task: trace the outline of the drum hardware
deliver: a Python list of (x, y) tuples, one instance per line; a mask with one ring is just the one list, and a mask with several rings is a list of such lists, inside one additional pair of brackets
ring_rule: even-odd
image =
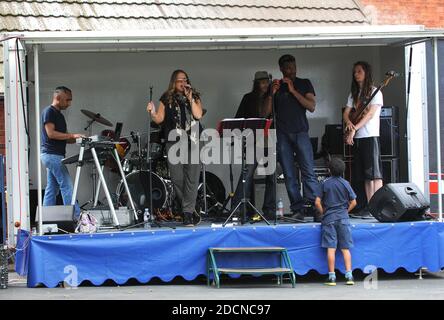
[(112, 127), (113, 125), (111, 122), (106, 119), (102, 117), (100, 113), (95, 113), (91, 111), (85, 109), (81, 109), (81, 112), (92, 120), (88, 121), (88, 126), (84, 128), (85, 132), (94, 122), (96, 122), (100, 123), (106, 126)]
[(206, 190), (207, 208), (206, 213), (203, 209), (204, 207), (204, 199), (203, 176), (203, 172), (202, 172), (198, 189), (198, 195), (196, 203), (196, 211), (200, 213), (201, 216), (206, 216), (206, 218), (220, 218), (224, 212), (222, 203), (225, 198), (225, 188), (221, 180), (214, 174), (210, 172), (206, 172)]
[[(163, 178), (153, 172), (152, 174), (146, 170), (137, 170), (127, 175), (126, 180), (137, 211), (140, 215), (149, 205), (151, 201), (153, 205), (153, 213), (149, 213), (153, 220), (152, 224), (159, 227), (165, 226), (175, 229), (174, 221), (170, 221), (174, 217), (171, 211), (173, 207), (174, 193), (173, 185), (171, 181)], [(128, 199), (126, 190), (123, 187), (123, 180), (118, 184), (116, 192), (119, 206), (128, 206)], [(151, 190), (149, 186), (149, 177), (151, 174), (152, 185)], [(145, 222), (142, 222), (131, 226), (131, 228), (140, 226)]]
[[(153, 191), (152, 184), (152, 175), (151, 158), (150, 149), (147, 149), (147, 160), (148, 168), (149, 172), (150, 172), (148, 181), (149, 185), (150, 191)], [(147, 143), (147, 147), (149, 148), (150, 146), (150, 141), (151, 129), (152, 123), (151, 112), (148, 112), (148, 122)], [(154, 219), (153, 202), (153, 196), (150, 196), (149, 206), (150, 214), (150, 222), (152, 223), (156, 220)], [(153, 90), (153, 86), (149, 86), (150, 94), (150, 100), (148, 101), (152, 101)], [(153, 192), (152, 195), (154, 195)]]

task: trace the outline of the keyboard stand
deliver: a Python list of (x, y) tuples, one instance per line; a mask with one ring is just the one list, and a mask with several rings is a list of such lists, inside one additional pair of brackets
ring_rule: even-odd
[[(100, 164), (95, 147), (96, 143), (92, 142), (90, 138), (82, 138), (80, 145), (81, 145), (80, 149), (79, 156), (77, 163), (76, 174), (74, 185), (73, 196), (72, 195), (71, 205), (75, 205), (78, 189), (81, 170), (84, 164), (83, 158), (86, 145), (90, 145), (90, 150), (94, 160), (95, 165), (99, 175), (100, 184), (103, 185), (104, 192), (106, 196), (111, 215), (113, 219), (114, 225), (115, 227), (119, 228), (120, 224), (115, 211), (113, 202), (103, 174), (103, 171)], [(134, 214), (137, 216), (132, 198), (127, 185), (120, 162), (121, 161), (117, 161), (121, 173), (124, 180), (126, 191), (129, 197), (130, 202), (133, 208)], [(114, 152), (116, 152), (115, 145), (113, 145)]]

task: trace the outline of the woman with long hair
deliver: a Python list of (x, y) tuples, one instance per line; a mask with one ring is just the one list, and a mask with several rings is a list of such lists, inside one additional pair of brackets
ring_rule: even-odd
[[(201, 132), (201, 128), (199, 122), (203, 115), (203, 111), (202, 104), (199, 92), (192, 88), (189, 78), (186, 72), (182, 70), (175, 70), (171, 76), (169, 86), (165, 93), (161, 96), (158, 108), (156, 109), (152, 101), (148, 103), (147, 110), (151, 115), (153, 121), (157, 124), (162, 124), (165, 135), (167, 153), (176, 142), (167, 140), (170, 132), (175, 130), (178, 134), (187, 134), (188, 155), (191, 154), (192, 145), (200, 137), (193, 135), (197, 132)], [(183, 213), (183, 221), (185, 226), (192, 226), (197, 196), (200, 171), (200, 165), (192, 163), (189, 155), (185, 161), (177, 162), (172, 163), (172, 159), (168, 158), (168, 165), (172, 182), (174, 186), (174, 191)], [(195, 125), (199, 126), (199, 130), (194, 130)]]
[[(363, 107), (377, 89), (373, 84), (372, 68), (370, 64), (364, 61), (358, 61), (353, 66), (351, 87), (351, 91), (345, 108), (343, 113), (343, 117), (345, 128), (346, 139), (345, 143), (353, 146), (353, 174), (355, 181), (364, 182), (367, 203), (378, 189), (382, 187), (383, 183), (382, 168), (379, 137), (380, 133), (380, 113), (383, 102), (383, 97), (380, 90), (368, 104), (368, 106), (361, 116), (353, 123), (351, 119), (351, 112), (355, 111)], [(368, 215), (368, 210), (363, 210), (362, 215)]]

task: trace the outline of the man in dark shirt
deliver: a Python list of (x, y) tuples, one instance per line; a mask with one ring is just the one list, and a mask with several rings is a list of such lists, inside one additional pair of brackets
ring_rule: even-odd
[[(43, 201), (43, 206), (51, 206), (56, 204), (56, 197), (60, 189), (64, 205), (70, 205), (72, 200), (73, 186), (71, 178), (67, 169), (61, 160), (65, 157), (66, 147), (66, 143), (74, 143), (77, 138), (83, 137), (82, 134), (67, 133), (67, 127), (65, 119), (61, 111), (66, 109), (71, 105), (72, 97), (71, 89), (61, 86), (56, 88), (53, 94), (53, 99), (52, 104), (44, 109), (41, 116), (41, 160), (47, 169), (47, 184)], [(80, 212), (79, 206), (76, 203), (74, 211), (74, 220), (78, 219)]]
[[(300, 220), (304, 220), (304, 201), (299, 190), (297, 174), (294, 165), (296, 160), (301, 171), (302, 179), (304, 186), (304, 197), (308, 199), (311, 203), (314, 203), (315, 194), (319, 186), (313, 168), (314, 159), (312, 145), (308, 133), (309, 127), (306, 115), (306, 111), (314, 112), (316, 104), (314, 88), (309, 80), (296, 77), (296, 71), (297, 71), (295, 58), (291, 55), (283, 55), (279, 60), (279, 66), (284, 78), (280, 80), (274, 80), (272, 91), (275, 96), (276, 127), (278, 158), (283, 170), (287, 190), (291, 204), (290, 208), (293, 214), (293, 218)], [(316, 221), (320, 218), (315, 216)]]
[[(255, 73), (252, 91), (244, 95), (236, 114), (235, 118), (268, 118), (271, 113), (271, 98), (269, 90), (269, 74), (265, 71), (259, 71)], [(275, 196), (274, 183), (273, 175), (267, 175), (265, 178), (265, 186), (264, 201), (262, 209), (264, 214), (267, 219), (273, 218), (275, 213), (275, 205), (276, 201)], [(250, 198), (253, 194), (254, 189), (253, 184), (254, 173), (258, 165), (256, 157), (254, 164), (245, 164), (245, 186), (246, 194), (245, 198)], [(233, 209), (243, 197), (242, 174), (241, 172), (234, 196), (231, 203)], [(264, 147), (264, 156), (268, 156), (268, 148)]]

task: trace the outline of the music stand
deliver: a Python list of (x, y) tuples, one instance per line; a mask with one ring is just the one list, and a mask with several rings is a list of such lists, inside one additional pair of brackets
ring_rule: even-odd
[[(220, 132), (226, 129), (240, 129), (242, 132), (246, 129), (251, 129), (254, 135), (256, 129), (262, 129), (266, 130), (270, 127), (271, 121), (264, 118), (250, 118), (246, 119), (241, 118), (237, 119), (226, 119), (222, 120), (219, 124), (219, 130)], [(231, 211), (230, 214), (222, 226), (224, 227), (241, 205), (243, 205), (243, 209), (241, 221), (242, 225), (246, 220), (246, 208), (248, 204), (269, 226), (270, 224), (268, 221), (260, 211), (250, 202), (249, 198), (246, 198), (245, 180), (246, 176), (245, 158), (246, 140), (247, 136), (242, 133), (242, 139), (241, 143), (242, 149), (242, 189), (243, 197)]]

